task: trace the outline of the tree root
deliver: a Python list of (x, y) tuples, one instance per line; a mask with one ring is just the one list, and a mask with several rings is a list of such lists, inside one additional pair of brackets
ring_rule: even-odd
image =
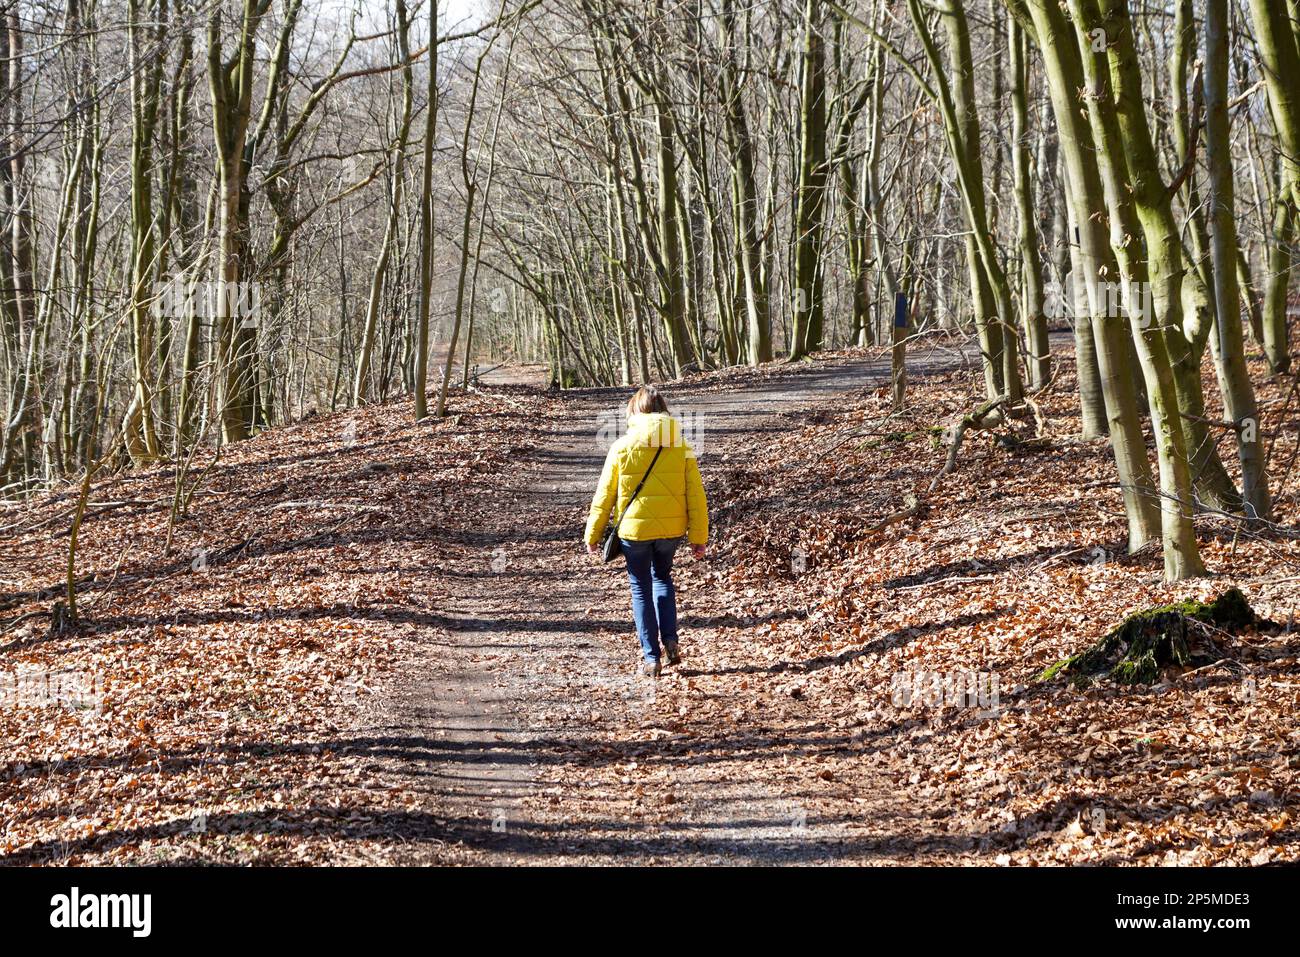
[(1157, 680), (1165, 668), (1186, 668), (1224, 659), (1225, 655), (1214, 640), (1214, 631), (1237, 630), (1257, 624), (1258, 618), (1239, 589), (1231, 588), (1212, 602), (1187, 601), (1147, 609), (1133, 614), (1088, 649), (1054, 664), (1039, 674), (1039, 682), (1067, 675), (1079, 687), (1105, 676), (1125, 684), (1149, 684)]

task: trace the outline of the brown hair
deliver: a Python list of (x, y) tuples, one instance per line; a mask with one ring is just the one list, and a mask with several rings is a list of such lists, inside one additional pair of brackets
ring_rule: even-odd
[(642, 414), (657, 413), (668, 414), (669, 410), (666, 402), (656, 387), (652, 385), (644, 385), (637, 390), (630, 399), (627, 406), (629, 415), (641, 413)]

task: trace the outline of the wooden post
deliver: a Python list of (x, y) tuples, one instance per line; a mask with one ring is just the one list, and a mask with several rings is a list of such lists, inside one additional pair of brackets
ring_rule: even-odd
[(906, 295), (900, 291), (895, 293), (894, 310), (894, 320), (891, 334), (892, 354), (893, 410), (897, 411), (903, 407), (906, 388), (906, 370), (905, 363), (908, 322), (908, 304)]

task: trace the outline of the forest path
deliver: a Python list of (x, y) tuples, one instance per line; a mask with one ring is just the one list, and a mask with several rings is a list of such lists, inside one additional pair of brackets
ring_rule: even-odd
[[(692, 592), (708, 587), (709, 563), (695, 564), (682, 549), (677, 560), (684, 661), (657, 682), (634, 674), (638, 656), (622, 562), (601, 566), (580, 552), (581, 529), (605, 453), (596, 436), (602, 417), (620, 412), (627, 389), (586, 389), (563, 394), (572, 411), (517, 462), (493, 486), (465, 494), (487, 496), (475, 509), (486, 517), (471, 550), (482, 557), (456, 577), (440, 610), (449, 627), (422, 640), (423, 658), (407, 669), (376, 711), (370, 737), (396, 743), (384, 774), (396, 786), (415, 793), (429, 816), (446, 824), (433, 844), (414, 841), (393, 859), (402, 863), (807, 863), (873, 859), (906, 797), (892, 792), (861, 796), (853, 819), (819, 820), (804, 813), (795, 794), (772, 793), (744, 775), (742, 762), (762, 759), (762, 741), (716, 729), (693, 729), (684, 697), (694, 675), (708, 674), (709, 630), (723, 622), (692, 613)], [(704, 427), (700, 455), (705, 476), (728, 457), (768, 455), (779, 461), (779, 443), (794, 440), (804, 417), (849, 392), (888, 385), (890, 364), (887, 358), (830, 361), (736, 384), (667, 387), (671, 407)], [(974, 358), (957, 346), (938, 346), (909, 356), (909, 376), (952, 370)], [(726, 660), (725, 668), (752, 668), (756, 662)]]

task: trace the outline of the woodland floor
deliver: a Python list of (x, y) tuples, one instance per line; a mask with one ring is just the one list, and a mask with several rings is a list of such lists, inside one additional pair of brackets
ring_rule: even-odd
[[(624, 574), (582, 555), (578, 539), (601, 458), (597, 416), (619, 409), (627, 390), (548, 391), (500, 383), (454, 397), (452, 418), (414, 425), (408, 402), (319, 417), (256, 437), (193, 469), (194, 500), (164, 552), (175, 474), (168, 469), (127, 472), (95, 485), (77, 566), (84, 623), (77, 630), (47, 634), (66, 555), (72, 487), (0, 515), (0, 804), (0, 863), (483, 863), (1256, 864), (1299, 860), (1300, 636), (1292, 628), (1300, 578), (1300, 501), (1294, 469), (1300, 414), (1291, 376), (1267, 381), (1260, 393), (1272, 454), (1280, 529), (1263, 534), (1210, 514), (1197, 521), (1209, 578), (1165, 586), (1157, 551), (1124, 555), (1125, 525), (1107, 443), (1080, 443), (1068, 341), (1057, 342), (1058, 374), (1033, 417), (967, 436), (955, 473), (929, 491), (946, 455), (936, 431), (980, 399), (969, 354), (935, 339), (913, 348), (908, 408), (890, 416), (887, 354), (861, 349), (801, 363), (694, 376), (668, 388), (673, 408), (697, 414), (715, 537), (706, 561), (678, 560), (684, 662), (657, 682), (639, 677)], [(1225, 660), (1142, 688), (1036, 682), (1043, 668), (1091, 643), (1130, 611), (1186, 596), (1211, 597), (1236, 584), (1271, 625), (1222, 641)], [(973, 708), (899, 697), (899, 681), (972, 672), (996, 676), (998, 697)], [(102, 697), (42, 706), (13, 693), (49, 673), (99, 677)], [(911, 493), (921, 500), (916, 516), (877, 528)]]

